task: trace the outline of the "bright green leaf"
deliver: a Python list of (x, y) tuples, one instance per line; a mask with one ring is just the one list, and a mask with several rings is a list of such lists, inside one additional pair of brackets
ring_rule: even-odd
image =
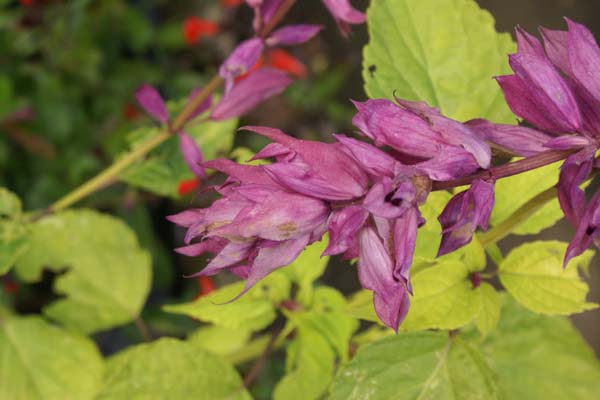
[(288, 348), (286, 364), (288, 372), (275, 387), (273, 398), (277, 400), (311, 400), (320, 398), (327, 388), (333, 376), (334, 363), (335, 357), (333, 351), (325, 338), (313, 330), (299, 327), (295, 338)]
[(234, 368), (214, 355), (188, 343), (169, 338), (165, 338), (157, 341), (132, 347), (110, 358), (107, 363), (103, 390), (97, 398), (99, 400), (205, 399), (218, 400), (234, 400), (251, 398), (242, 385), (242, 381)]
[(496, 376), (479, 352), (469, 344), (458, 337), (450, 338), (447, 332), (414, 332), (391, 336), (361, 347), (354, 359), (339, 371), (330, 390), (330, 400), (388, 399), (421, 400), (472, 399), (491, 400), (500, 398)]
[(563, 269), (562, 264), (567, 244), (555, 241), (539, 241), (524, 244), (510, 252), (500, 266), (499, 271), (500, 280), (509, 293), (524, 306), (535, 312), (550, 314), (558, 314), (567, 315), (595, 308), (597, 304), (585, 302), (589, 286), (579, 278), (578, 266), (584, 269), (589, 263), (593, 255), (593, 251), (588, 251), (571, 261), (567, 268)]
[(328, 263), (330, 257), (320, 257), (328, 244), (328, 238), (326, 235), (322, 240), (314, 243), (307, 247), (296, 259), (292, 264), (282, 270), (287, 274), (292, 281), (298, 284), (299, 288), (298, 299), (304, 304), (310, 303), (312, 297), (313, 287), (313, 282), (323, 274)]
[(600, 391), (600, 365), (592, 350), (586, 343), (567, 318), (544, 316), (527, 311), (505, 296), (503, 301), (502, 316), (497, 329), (478, 346), (489, 360), (497, 374), (506, 399), (551, 400), (588, 400), (597, 398)]
[[(532, 170), (503, 179), (497, 181), (495, 187), (495, 203), (490, 222), (493, 226), (497, 225), (508, 218), (522, 206), (535, 196), (556, 185), (559, 174), (559, 164), (555, 163), (544, 167)], [(521, 235), (530, 234), (536, 234), (545, 229), (553, 225), (562, 218), (563, 214), (557, 199), (554, 199), (541, 207), (513, 230), (512, 233)], [(514, 188), (519, 188), (519, 195), (515, 196)]]
[(243, 329), (251, 331), (259, 331), (272, 323), (276, 316), (274, 304), (288, 298), (290, 289), (290, 283), (282, 274), (276, 273), (270, 275), (237, 300), (227, 303), (240, 294), (244, 286), (243, 282), (227, 285), (210, 294), (190, 303), (164, 306), (164, 310), (168, 312), (186, 315), (196, 319), (232, 329)]
[(9, 218), (11, 219), (19, 217), (22, 211), (22, 207), (20, 199), (13, 193), (8, 190), (4, 188), (0, 187), (0, 218)]
[(29, 250), (17, 261), (16, 272), (24, 281), (33, 282), (40, 279), (44, 268), (48, 268), (54, 271), (61, 271), (67, 269), (66, 273), (56, 278), (54, 285), (56, 292), (66, 296), (52, 303), (43, 310), (45, 314), (70, 328), (88, 333), (104, 330), (133, 320), (139, 313), (143, 306), (150, 288), (151, 278), (150, 256), (144, 250), (140, 249), (135, 235), (124, 223), (110, 216), (89, 210), (65, 211), (64, 212), (46, 217), (33, 224), (30, 233)]
[(28, 232), (26, 227), (21, 222), (9, 220), (7, 221), (0, 219), (0, 275), (5, 274), (27, 250), (29, 242), (27, 234)]
[(373, 303), (373, 292), (371, 291), (362, 289), (352, 295), (348, 300), (345, 310), (346, 314), (355, 318), (378, 323), (381, 323), (375, 311)]
[(0, 390), (0, 398), (15, 400), (32, 400), (93, 399), (101, 386), (103, 363), (101, 356), (93, 342), (87, 338), (58, 328), (49, 324), (39, 317), (11, 318), (0, 323)]
[(500, 306), (501, 308), (500, 298), (494, 287), (487, 283), (483, 282), (477, 289), (476, 292), (478, 296), (479, 310), (475, 321), (478, 329), (484, 336), (489, 334), (496, 328), (500, 315)]
[(507, 54), (515, 49), (509, 34), (498, 34), (494, 28), (494, 20), (488, 12), (481, 10), (474, 0), (379, 0), (371, 3), (368, 13), (370, 40), (364, 51), (363, 74), (367, 94), (372, 98), (393, 98), (394, 93), (399, 97), (411, 100), (427, 101), (431, 105), (439, 106), (444, 114), (459, 120), (483, 117), (498, 122), (514, 122), (514, 118), (505, 103), (501, 91), (492, 77), (508, 72)]
[(234, 354), (245, 346), (251, 335), (251, 331), (238, 328), (234, 329), (216, 325), (199, 328), (188, 337), (187, 342), (214, 354), (225, 355)]
[(437, 264), (416, 274), (412, 278), (412, 282), (414, 295), (411, 300), (411, 307), (405, 321), (400, 325), (400, 330), (445, 329), (455, 329), (467, 324), (477, 315), (478, 309), (477, 293), (472, 287), (469, 268), (463, 263), (453, 260), (449, 260)]

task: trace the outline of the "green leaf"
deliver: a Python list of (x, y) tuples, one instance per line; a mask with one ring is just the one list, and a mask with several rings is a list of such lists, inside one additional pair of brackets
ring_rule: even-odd
[(66, 296), (52, 303), (44, 308), (44, 314), (74, 330), (89, 333), (107, 329), (131, 321), (138, 316), (143, 306), (150, 288), (151, 278), (150, 256), (144, 250), (140, 249), (135, 235), (124, 223), (110, 216), (89, 210), (77, 210), (64, 212), (43, 218), (31, 226), (29, 249), (18, 261), (16, 267), (17, 274), (25, 281), (32, 282), (40, 280), (44, 267), (58, 272), (66, 269), (66, 273), (56, 278), (54, 288), (58, 294)]
[(11, 221), (4, 221), (0, 219), (0, 275), (6, 274), (9, 270), (28, 249), (29, 241), (27, 235), (27, 228), (19, 222)]
[[(559, 171), (559, 163), (555, 163), (544, 167), (532, 170), (497, 181), (495, 187), (495, 203), (490, 222), (493, 226), (497, 225), (508, 218), (516, 211), (535, 196), (556, 185), (558, 181)], [(530, 234), (536, 234), (558, 222), (563, 216), (558, 200), (554, 199), (549, 202), (533, 213), (523, 222), (512, 231), (513, 234), (523, 235)], [(515, 188), (519, 188), (519, 195), (515, 196)]]
[(330, 400), (388, 399), (421, 400), (472, 399), (491, 400), (500, 398), (496, 376), (479, 352), (467, 342), (458, 337), (450, 338), (447, 332), (414, 332), (391, 336), (361, 347), (354, 359), (339, 371), (330, 390)]
[(174, 305), (167, 305), (163, 309), (168, 312), (186, 315), (196, 319), (232, 329), (243, 329), (251, 331), (258, 331), (268, 326), (274, 321), (276, 314), (274, 305), (289, 297), (290, 283), (283, 274), (276, 273), (270, 275), (237, 300), (227, 303), (233, 299), (242, 292), (244, 285), (243, 281), (225, 286), (216, 291), (193, 302)]
[(4, 188), (0, 187), (0, 218), (7, 218), (12, 219), (16, 218), (20, 216), (22, 211), (22, 207), (21, 202), (17, 195)]
[(514, 45), (508, 33), (498, 34), (494, 28), (494, 20), (488, 12), (481, 10), (473, 0), (379, 0), (372, 3), (368, 11), (368, 24), (370, 40), (364, 51), (363, 74), (367, 94), (372, 98), (393, 98), (394, 92), (399, 97), (411, 100), (427, 101), (431, 105), (438, 106), (444, 114), (459, 120), (483, 117), (498, 122), (514, 122), (514, 118), (505, 103), (497, 83), (491, 77), (509, 72), (506, 54), (514, 51)]
[(281, 270), (287, 274), (291, 281), (297, 283), (299, 287), (299, 291), (297, 297), (302, 304), (309, 304), (312, 299), (313, 289), (313, 282), (323, 274), (329, 261), (329, 256), (320, 257), (328, 244), (328, 238), (326, 235), (322, 240), (314, 243), (307, 247), (296, 259), (292, 264)]
[(510, 252), (499, 267), (499, 276), (502, 283), (509, 293), (520, 303), (531, 310), (539, 313), (567, 315), (595, 308), (597, 304), (585, 302), (588, 289), (588, 285), (580, 279), (578, 267), (585, 268), (590, 262), (593, 255), (593, 251), (587, 251), (580, 256), (572, 260), (567, 268), (563, 269), (562, 264), (567, 244), (555, 241), (538, 241), (524, 244)]
[(453, 195), (448, 192), (442, 191), (431, 192), (426, 202), (420, 209), (422, 215), (426, 222), (418, 231), (417, 239), (414, 256), (415, 264), (422, 262), (427, 262), (435, 260), (441, 240), (441, 227), (437, 218)]
[(243, 387), (241, 379), (233, 367), (214, 355), (188, 343), (169, 338), (164, 338), (157, 341), (132, 347), (110, 358), (107, 363), (103, 390), (97, 398), (98, 400), (163, 399), (204, 399), (219, 400), (250, 399), (251, 397)]
[(490, 361), (491, 365), (497, 372), (506, 399), (549, 400), (584, 400), (595, 399), (600, 391), (600, 364), (592, 351), (566, 317), (548, 317), (527, 311), (504, 295), (502, 316), (497, 329), (479, 345)]
[(0, 398), (14, 400), (93, 399), (100, 388), (103, 370), (103, 361), (94, 343), (87, 338), (58, 328), (49, 324), (39, 317), (25, 317), (23, 318), (10, 318), (0, 324), (0, 380)]
[(214, 354), (223, 355), (229, 355), (234, 354), (245, 346), (251, 335), (251, 331), (238, 328), (234, 329), (215, 325), (213, 326), (206, 326), (198, 329), (189, 336), (187, 342)]
[[(152, 192), (162, 196), (178, 197), (178, 184), (183, 180), (190, 179), (194, 176), (187, 166), (181, 154), (177, 137), (173, 137), (153, 151), (147, 159), (140, 163), (133, 165), (124, 172), (121, 177), (124, 181), (135, 186)], [(237, 118), (223, 121), (209, 121), (187, 127), (186, 132), (194, 139), (201, 149), (205, 159), (210, 160), (227, 153), (233, 144), (233, 138), (237, 124)], [(141, 142), (158, 133), (158, 128), (143, 128), (129, 134), (134, 147)]]
[(469, 323), (478, 314), (478, 289), (473, 289), (470, 279), (470, 271), (466, 264), (453, 260), (448, 260), (437, 264), (416, 274), (412, 279), (414, 296), (411, 300), (411, 307), (405, 321), (400, 325), (400, 330), (445, 329), (456, 329)]
[(475, 322), (477, 327), (483, 336), (490, 334), (496, 327), (500, 316), (500, 306), (501, 308), (500, 298), (494, 287), (489, 284), (484, 282), (478, 287), (476, 291), (478, 295), (479, 309)]
[(355, 318), (382, 324), (375, 311), (373, 303), (373, 292), (371, 291), (362, 289), (350, 296), (345, 309), (346, 314)]

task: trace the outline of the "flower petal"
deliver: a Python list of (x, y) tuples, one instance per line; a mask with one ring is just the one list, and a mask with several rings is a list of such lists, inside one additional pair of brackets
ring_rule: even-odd
[(136, 91), (135, 96), (137, 101), (144, 110), (154, 119), (164, 124), (168, 122), (169, 118), (169, 114), (164, 101), (157, 90), (148, 84), (144, 84)]
[(291, 25), (285, 26), (274, 31), (266, 40), (266, 44), (271, 47), (280, 45), (285, 46), (296, 45), (304, 43), (316, 36), (323, 27), (318, 25), (304, 24), (299, 24), (297, 25)]
[(193, 138), (192, 138), (186, 133), (182, 131), (179, 135), (179, 140), (180, 150), (186, 163), (188, 167), (194, 174), (198, 178), (202, 179), (206, 178), (205, 172), (202, 166), (204, 159), (201, 151), (198, 145)]

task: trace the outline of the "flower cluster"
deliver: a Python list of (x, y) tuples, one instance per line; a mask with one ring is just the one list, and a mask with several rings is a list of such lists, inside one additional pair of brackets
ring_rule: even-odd
[[(497, 78), (511, 109), (533, 127), (496, 124), (479, 118), (463, 123), (450, 119), (423, 102), (376, 99), (354, 103), (357, 109), (353, 122), (365, 140), (358, 140), (341, 134), (333, 135), (335, 143), (323, 143), (296, 139), (277, 129), (257, 126), (243, 128), (272, 140), (254, 159), (272, 159), (272, 164), (255, 166), (239, 164), (225, 159), (214, 160), (201, 164), (229, 176), (223, 184), (214, 189), (222, 196), (208, 208), (188, 210), (170, 217), (171, 221), (188, 229), (183, 246), (177, 252), (190, 256), (212, 253), (215, 258), (196, 276), (211, 276), (222, 270), (233, 272), (246, 280), (245, 291), (276, 269), (290, 264), (306, 246), (329, 234), (329, 244), (322, 255), (340, 255), (347, 259), (358, 259), (358, 276), (363, 287), (374, 292), (374, 307), (382, 322), (396, 330), (408, 312), (411, 292), (410, 271), (419, 227), (426, 223), (419, 209), (433, 189), (470, 185), (450, 200), (438, 218), (442, 228), (442, 237), (438, 255), (449, 253), (469, 243), (477, 228), (486, 230), (494, 203), (494, 184), (496, 179), (565, 158), (558, 185), (559, 199), (566, 216), (578, 229), (565, 257), (565, 262), (584, 251), (589, 244), (600, 236), (600, 194), (595, 195), (588, 206), (580, 184), (588, 178), (596, 161), (600, 122), (600, 88), (592, 77), (600, 71), (600, 51), (589, 30), (569, 20), (569, 32), (543, 30), (545, 48), (535, 37), (517, 29), (518, 52), (508, 57), (515, 74)], [(240, 44), (218, 71), (226, 83), (225, 103), (231, 96), (249, 97), (262, 85), (273, 85), (279, 72), (257, 65), (266, 49), (306, 42), (321, 29), (312, 25), (286, 26), (266, 35), (260, 33), (276, 12), (271, 8), (282, 4), (281, 0), (248, 1), (255, 10), (254, 26), (257, 36)], [(363, 18), (344, 1), (324, 0), (344, 33), (350, 23), (358, 23)], [(526, 157), (526, 162), (509, 164), (504, 169), (492, 167), (492, 148), (517, 156)], [(240, 107), (216, 105), (210, 116), (217, 119), (239, 113)]]
[[(353, 122), (375, 145), (343, 135), (334, 135), (335, 143), (325, 143), (296, 139), (277, 129), (264, 127), (242, 127), (273, 140), (254, 159), (272, 158), (274, 163), (258, 166), (242, 165), (221, 158), (203, 164), (228, 176), (224, 184), (215, 189), (223, 197), (208, 208), (189, 210), (170, 217), (171, 221), (188, 229), (185, 239), (187, 246), (177, 249), (182, 255), (195, 256), (208, 252), (215, 255), (206, 268), (196, 275), (209, 276), (226, 269), (246, 279), (246, 290), (271, 272), (292, 262), (305, 247), (329, 232), (329, 243), (323, 255), (341, 254), (346, 259), (358, 258), (358, 272), (362, 286), (374, 292), (374, 303), (377, 314), (386, 325), (397, 329), (409, 309), (410, 271), (418, 228), (425, 223), (418, 208), (426, 201), (432, 182), (464, 177), (490, 165), (491, 151), (485, 141), (471, 128), (441, 115), (438, 111), (424, 104), (404, 101), (371, 100), (356, 104), (358, 111)], [(469, 242), (477, 226), (486, 227), (493, 202), (493, 180), (476, 180), (469, 189), (456, 195), (439, 218), (445, 231), (439, 253), (449, 252)], [(377, 146), (391, 148), (388, 153)]]
[(508, 57), (514, 74), (497, 78), (512, 111), (549, 137), (544, 147), (557, 150), (572, 150), (573, 154), (566, 159), (562, 166), (558, 186), (558, 197), (565, 216), (577, 228), (575, 236), (567, 250), (564, 261), (565, 266), (570, 259), (580, 254), (600, 236), (600, 191), (595, 195), (586, 207), (585, 193), (579, 187), (589, 177), (593, 167), (598, 164), (595, 154), (600, 146), (600, 65), (600, 50), (591, 32), (582, 25), (567, 19), (568, 31), (541, 29), (544, 43), (521, 29), (517, 29), (518, 52)]

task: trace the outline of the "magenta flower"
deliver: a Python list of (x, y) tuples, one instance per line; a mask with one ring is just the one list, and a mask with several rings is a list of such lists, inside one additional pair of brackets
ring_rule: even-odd
[(361, 133), (373, 140), (377, 146), (388, 146), (394, 149), (396, 159), (404, 164), (415, 164), (431, 178), (435, 180), (448, 180), (468, 175), (480, 168), (486, 168), (490, 166), (491, 154), (489, 147), (482, 138), (465, 125), (443, 116), (435, 109), (428, 107), (423, 103), (403, 102), (398, 106), (390, 100), (369, 100), (363, 103), (355, 102), (358, 112), (353, 119), (353, 124), (359, 128)]
[(246, 279), (246, 290), (276, 269), (290, 264), (307, 245), (320, 239), (325, 232), (329, 211), (327, 204), (317, 199), (286, 191), (269, 178), (262, 167), (244, 166), (225, 160), (216, 160), (205, 164), (210, 168), (229, 173), (229, 179), (224, 185), (217, 189), (223, 197), (207, 209), (189, 210), (168, 218), (177, 224), (189, 228), (185, 239), (188, 246), (177, 250), (183, 254), (195, 256), (208, 252), (216, 254), (207, 267), (193, 276), (206, 276), (213, 275), (224, 269), (230, 270)]
[[(142, 108), (153, 118), (162, 124), (168, 124), (170, 118), (168, 110), (162, 97), (156, 89), (149, 85), (144, 84), (137, 90), (135, 95), (136, 99)], [(187, 134), (182, 130), (178, 132), (180, 149), (183, 157), (188, 167), (197, 178), (204, 179), (206, 175), (201, 165), (204, 161), (201, 150), (196, 142)], [(192, 119), (204, 112), (211, 106), (212, 100), (209, 96), (205, 101), (200, 104), (192, 113), (189, 118)], [(189, 100), (193, 99), (200, 89), (194, 89), (190, 95)]]
[[(367, 175), (357, 162), (342, 149), (342, 145), (336, 143), (332, 144), (296, 139), (277, 129), (264, 127), (249, 126), (241, 128), (255, 132), (272, 140), (278, 144), (276, 153), (281, 161), (265, 167), (265, 172), (282, 186), (288, 189), (305, 195), (327, 200), (348, 200), (360, 197), (366, 193), (368, 182)], [(274, 153), (258, 153), (255, 158), (271, 157)]]
[(565, 258), (565, 262), (580, 253), (592, 241), (583, 233), (596, 229), (586, 224), (594, 223), (592, 217), (596, 203), (591, 202), (586, 211), (585, 194), (579, 187), (588, 177), (592, 167), (600, 133), (600, 84), (597, 78), (600, 74), (600, 50), (590, 31), (582, 25), (567, 19), (568, 31), (541, 29), (544, 45), (537, 39), (521, 29), (517, 29), (518, 52), (510, 56), (510, 63), (515, 74), (497, 78), (509, 105), (513, 112), (553, 138), (543, 145), (548, 148), (559, 150), (572, 149), (578, 151), (566, 160), (561, 169), (558, 187), (558, 197), (565, 216), (578, 229)]
[(450, 200), (441, 214), (438, 219), (442, 227), (442, 241), (438, 252), (438, 256), (444, 255), (457, 249), (469, 243), (477, 227), (479, 227), (486, 231), (494, 203), (494, 183), (481, 180), (475, 180), (469, 189), (459, 193)]

